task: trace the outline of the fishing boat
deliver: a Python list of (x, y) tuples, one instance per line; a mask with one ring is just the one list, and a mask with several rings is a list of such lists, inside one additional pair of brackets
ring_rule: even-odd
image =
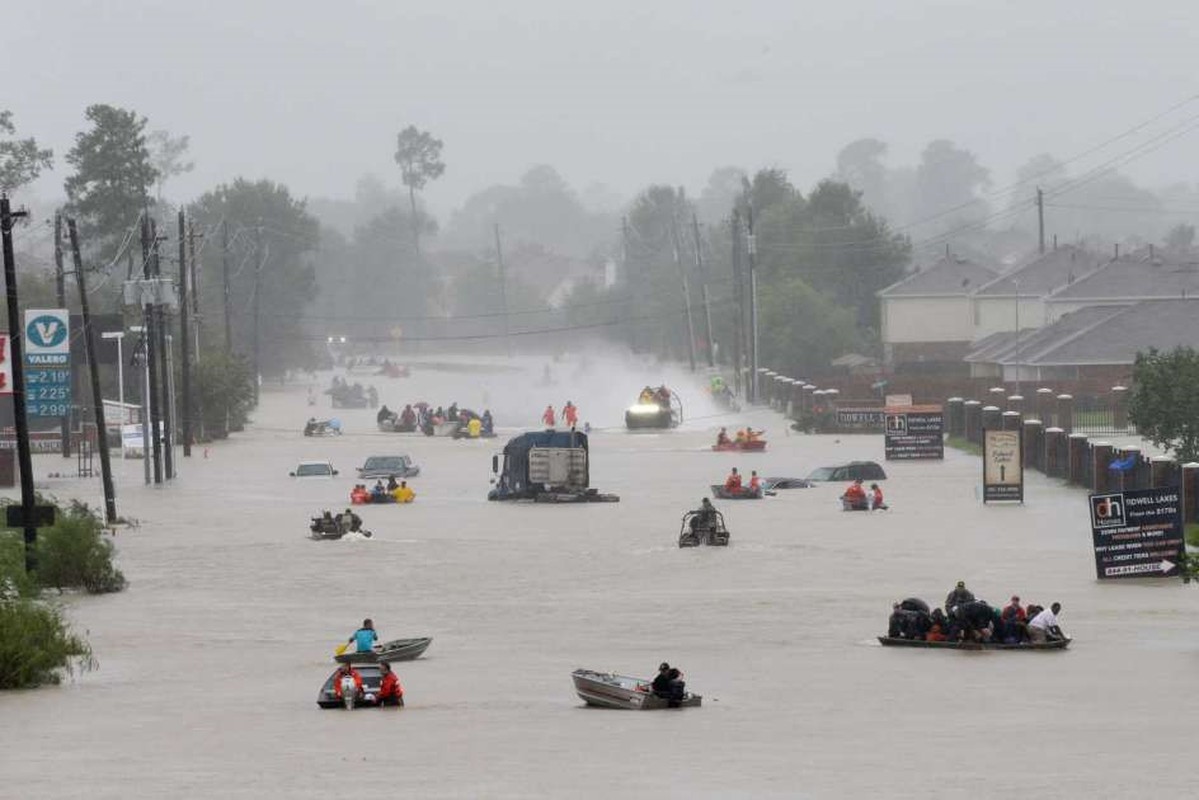
[(897, 637), (879, 636), (878, 641), (885, 646), (896, 646), (935, 649), (966, 650), (1005, 650), (1030, 651), (1065, 650), (1073, 639), (1068, 638), (1038, 643), (1024, 642), (1014, 644), (997, 642), (929, 641)]
[(714, 444), (710, 447), (712, 451), (723, 452), (762, 452), (766, 450), (766, 440), (757, 439), (759, 440), (739, 441), (730, 441)]
[(421, 656), (433, 641), (430, 637), (421, 637), (395, 640), (378, 645), (376, 649), (365, 652), (346, 652), (335, 656), (335, 660), (340, 663), (367, 664), (413, 660)]
[(736, 492), (730, 491), (722, 484), (714, 484), (710, 486), (713, 496), (718, 499), (731, 500), (760, 500), (767, 494), (773, 494), (773, 492), (764, 490), (753, 492), (746, 488)]
[[(655, 695), (650, 691), (651, 681), (643, 679), (585, 669), (577, 669), (571, 674), (576, 693), (589, 706), (618, 709), (655, 710), (673, 707), (667, 699)], [(699, 707), (702, 702), (702, 696), (688, 692), (675, 707)]]

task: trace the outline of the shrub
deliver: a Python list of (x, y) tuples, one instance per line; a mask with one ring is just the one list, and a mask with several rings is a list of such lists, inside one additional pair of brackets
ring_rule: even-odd
[(0, 601), (0, 689), (30, 688), (49, 683), (59, 683), (63, 671), (73, 674), (75, 669), (88, 670), (96, 666), (89, 644), (82, 638), (72, 633), (58, 609), (33, 600), (21, 599)]
[(0, 601), (10, 600), (35, 595), (38, 589), (36, 582), (25, 572), (24, 557), (24, 542), (22, 533), (11, 531), (0, 531)]
[(114, 548), (111, 541), (103, 538), (103, 525), (100, 516), (86, 504), (73, 499), (68, 507), (59, 506), (56, 515), (56, 525), (39, 531), (38, 546), (37, 582), (44, 588), (81, 588), (91, 593), (118, 592), (126, 586), (125, 578), (112, 562)]

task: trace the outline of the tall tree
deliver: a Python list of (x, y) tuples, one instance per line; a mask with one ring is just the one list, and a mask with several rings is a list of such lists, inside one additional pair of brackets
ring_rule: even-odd
[(2, 110), (0, 114), (0, 192), (8, 193), (36, 179), (43, 169), (50, 169), (53, 165), (53, 150), (39, 148), (34, 138), (15, 139), (16, 131), (10, 110)]
[(921, 161), (916, 171), (916, 210), (918, 219), (937, 217), (930, 223), (936, 230), (946, 230), (966, 222), (978, 220), (986, 216), (988, 208), (979, 193), (990, 184), (989, 171), (980, 164), (974, 154), (947, 140), (935, 140), (930, 142), (922, 153)]
[(81, 221), (85, 238), (99, 242), (102, 252), (113, 252), (126, 232), (134, 227), (141, 212), (149, 203), (148, 190), (159, 174), (152, 164), (145, 131), (147, 120), (134, 112), (107, 105), (92, 105), (85, 110), (85, 117), (91, 125), (90, 129), (76, 134), (74, 146), (67, 156), (67, 162), (75, 168), (75, 173), (66, 179), (65, 188), (72, 211)]
[(147, 140), (151, 156), (151, 162), (157, 173), (157, 201), (162, 202), (162, 190), (166, 181), (173, 177), (193, 171), (195, 163), (185, 159), (190, 143), (190, 137), (186, 135), (173, 137), (166, 130), (157, 130), (150, 133)]
[(415, 198), (416, 192), (424, 188), (428, 181), (437, 179), (444, 173), (445, 165), (440, 159), (443, 142), (430, 134), (411, 125), (397, 134), (397, 149), (394, 157), (401, 170), (402, 182), (409, 188), (409, 195), (414, 247), (419, 256), (420, 223)]
[(1192, 462), (1199, 459), (1199, 354), (1194, 349), (1180, 347), (1166, 354), (1154, 350), (1137, 354), (1133, 372), (1133, 390), (1129, 405), (1129, 417), (1141, 435), (1163, 449), (1171, 451), (1180, 462)]

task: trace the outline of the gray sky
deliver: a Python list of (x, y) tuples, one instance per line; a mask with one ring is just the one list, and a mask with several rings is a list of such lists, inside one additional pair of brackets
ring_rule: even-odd
[[(349, 196), (359, 175), (370, 171), (399, 182), (392, 158), (395, 132), (410, 122), (444, 139), (448, 171), (427, 193), (432, 209), (443, 214), (474, 191), (496, 182), (511, 182), (532, 163), (550, 163), (578, 188), (600, 181), (627, 195), (653, 180), (701, 188), (712, 168), (723, 165), (785, 167), (802, 187), (830, 172), (837, 149), (855, 138), (872, 135), (892, 144), (891, 166), (912, 162), (928, 139), (945, 137), (974, 150), (1002, 183), (1026, 158), (1044, 151), (1066, 158), (1199, 91), (1196, 50), (1199, 4), (1182, 0), (1043, 2), (892, 0), (888, 2), (688, 2), (681, 0), (607, 0), (586, 5), (558, 0), (451, 1), (433, 3), (291, 0), (191, 3), (136, 0), (40, 0), (7, 4), (0, 39), (7, 75), (0, 106), (12, 109), (19, 131), (55, 148), (60, 168), (35, 186), (44, 201), (60, 190), (66, 154), (89, 103), (104, 102), (133, 108), (150, 118), (150, 127), (191, 135), (196, 171), (167, 186), (168, 197), (185, 199), (236, 175), (282, 180), (300, 195)], [(1199, 134), (1193, 134), (1128, 167), (1126, 172), (1146, 184), (1199, 180)]]

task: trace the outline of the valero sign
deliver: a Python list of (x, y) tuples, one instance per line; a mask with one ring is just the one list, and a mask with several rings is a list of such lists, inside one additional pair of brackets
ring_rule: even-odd
[(1023, 478), (1022, 435), (1020, 430), (1011, 431), (990, 429), (984, 431), (983, 444), (983, 502), (1006, 501), (1023, 502), (1024, 482)]
[(1185, 552), (1181, 518), (1181, 491), (1177, 486), (1089, 496), (1089, 502), (1097, 575), (1099, 579), (1143, 577), (1172, 577), (1180, 574)]
[(30, 309), (25, 311), (24, 330), (25, 392), (27, 413), (33, 417), (64, 417), (70, 414), (72, 400), (69, 311), (65, 309), (36, 310)]

